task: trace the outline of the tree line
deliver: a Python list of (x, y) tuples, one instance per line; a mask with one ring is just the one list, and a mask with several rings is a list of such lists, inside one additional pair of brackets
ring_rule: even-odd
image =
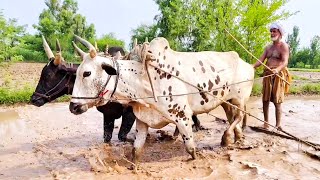
[(289, 67), (300, 68), (319, 68), (320, 62), (320, 36), (317, 35), (313, 37), (311, 41), (309, 46), (300, 48), (299, 30), (299, 26), (294, 26), (291, 34), (289, 34), (287, 38), (287, 42), (290, 46), (290, 54)]
[[(270, 43), (270, 37), (268, 25), (276, 21), (283, 21), (297, 12), (289, 12), (282, 7), (290, 0), (154, 0), (159, 9), (159, 14), (154, 17), (154, 23), (150, 25), (142, 24), (136, 28), (131, 30), (132, 43), (136, 38), (140, 44), (147, 38), (150, 39), (160, 36), (167, 38), (170, 44), (171, 48), (180, 51), (234, 51), (238, 52), (241, 58), (250, 63), (256, 60), (240, 47), (237, 43), (226, 31), (228, 31), (251, 52), (258, 57), (262, 54), (265, 46)], [(116, 38), (113, 33), (107, 33), (101, 37), (97, 38), (94, 25), (88, 24), (85, 17), (78, 13), (78, 5), (76, 0), (45, 0), (46, 7), (39, 16), (39, 23), (33, 26), (37, 32), (34, 36), (26, 33), (25, 26), (17, 25), (17, 21), (13, 19), (6, 20), (0, 11), (0, 61), (13, 59), (22, 60), (46, 60), (42, 45), (41, 35), (44, 35), (52, 48), (54, 47), (55, 39), (59, 39), (66, 59), (74, 59), (74, 51), (71, 43), (74, 34), (84, 37), (93, 43), (96, 41), (99, 49), (103, 51), (106, 45), (113, 46), (115, 45), (124, 47), (124, 42)], [(285, 40), (289, 43), (291, 54), (289, 62), (289, 67), (306, 67), (317, 68), (320, 62), (319, 43), (319, 35), (313, 38), (309, 47), (299, 48), (299, 28), (294, 26), (293, 31)]]

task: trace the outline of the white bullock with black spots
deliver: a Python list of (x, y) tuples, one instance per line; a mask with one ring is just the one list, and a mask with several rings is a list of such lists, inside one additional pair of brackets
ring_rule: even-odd
[[(149, 72), (154, 88), (155, 95), (163, 95), (168, 97), (159, 97), (157, 102), (152, 98), (138, 99), (142, 97), (149, 97), (153, 94), (147, 74), (143, 72), (145, 64), (138, 61), (114, 61), (114, 59), (96, 56), (93, 46), (88, 42), (84, 44), (90, 49), (89, 53), (82, 56), (83, 60), (77, 71), (77, 77), (72, 95), (73, 97), (70, 103), (70, 111), (75, 114), (79, 114), (94, 106), (99, 106), (107, 103), (111, 95), (121, 103), (131, 105), (137, 118), (137, 131), (133, 153), (134, 161), (137, 163), (147, 136), (148, 127), (157, 128), (161, 128), (170, 123), (176, 124), (183, 138), (188, 153), (194, 158), (196, 157), (195, 150), (194, 138), (192, 130), (192, 115), (209, 112), (221, 104), (227, 112), (233, 112), (233, 114), (227, 114), (231, 124), (225, 132), (222, 139), (222, 144), (227, 145), (231, 143), (231, 134), (235, 131), (235, 141), (241, 138), (241, 129), (238, 123), (243, 119), (244, 113), (239, 109), (243, 109), (250, 96), (253, 84), (254, 70), (252, 66), (241, 59), (236, 52), (214, 52), (210, 51), (202, 52), (177, 52), (170, 49), (168, 41), (164, 38), (156, 38), (151, 41), (147, 50), (149, 53), (145, 56), (148, 64), (159, 68), (149, 67)], [(234, 110), (224, 102), (229, 102), (239, 108)], [(180, 94), (189, 94), (181, 96), (174, 96)]]

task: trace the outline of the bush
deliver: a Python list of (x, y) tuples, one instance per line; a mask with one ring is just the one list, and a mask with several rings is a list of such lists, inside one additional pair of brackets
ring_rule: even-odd
[(44, 62), (48, 61), (48, 58), (46, 56), (43, 52), (35, 51), (27, 49), (21, 48), (15, 48), (15, 55), (18, 55), (23, 56), (23, 60), (30, 60), (38, 62)]
[(296, 68), (304, 68), (305, 66), (306, 65), (302, 62), (299, 62), (296, 64)]
[(305, 94), (319, 94), (320, 90), (320, 83), (316, 83), (318, 84), (307, 84), (303, 86), (302, 87), (302, 92)]
[(30, 101), (30, 98), (33, 93), (35, 89), (28, 86), (25, 86), (23, 89), (19, 90), (10, 90), (6, 88), (0, 88), (0, 104), (9, 104), (22, 103), (26, 103)]
[(11, 56), (11, 61), (14, 62), (20, 62), (24, 60), (24, 59), (22, 55), (16, 55), (12, 57)]
[(260, 96), (262, 93), (262, 84), (256, 83), (254, 83), (252, 90), (252, 91), (251, 95), (254, 96)]

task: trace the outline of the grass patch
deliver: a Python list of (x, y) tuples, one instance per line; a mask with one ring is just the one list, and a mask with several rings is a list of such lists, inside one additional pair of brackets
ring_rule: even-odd
[(262, 95), (262, 84), (258, 83), (254, 83), (251, 94), (251, 96), (258, 96)]
[(313, 69), (299, 68), (289, 68), (289, 71), (294, 71), (309, 72), (320, 72), (320, 69)]
[(28, 103), (30, 100), (30, 98), (34, 91), (34, 88), (30, 87), (31, 86), (26, 86), (20, 90), (11, 90), (7, 88), (0, 88), (0, 104), (4, 104), (4, 105), (8, 104), (23, 103)]
[(301, 77), (296, 75), (292, 75), (292, 79), (295, 80), (309, 80), (309, 78)]
[[(320, 83), (310, 83), (299, 86), (291, 86), (289, 89), (289, 93), (287, 94), (298, 95), (302, 94), (307, 95), (320, 95)], [(262, 84), (256, 83), (254, 83), (252, 91), (251, 96), (261, 96), (262, 94)]]
[[(30, 99), (35, 90), (36, 89), (29, 86), (26, 86), (20, 90), (14, 90), (6, 88), (0, 88), (0, 105), (10, 105), (18, 103), (30, 103)], [(63, 95), (65, 96), (60, 97), (53, 101), (54, 102), (67, 102), (71, 100), (71, 96), (67, 95)]]
[(315, 95), (319, 95), (320, 93), (320, 83), (307, 83), (309, 84), (305, 84), (301, 86), (291, 86), (289, 90), (289, 94), (298, 94)]

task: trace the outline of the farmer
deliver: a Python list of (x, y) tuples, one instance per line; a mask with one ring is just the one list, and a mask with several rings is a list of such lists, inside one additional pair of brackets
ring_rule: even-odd
[[(262, 99), (263, 103), (264, 123), (263, 128), (269, 128), (268, 124), (269, 120), (269, 101), (273, 102), (275, 107), (276, 121), (276, 128), (281, 131), (281, 115), (282, 111), (281, 104), (284, 100), (284, 94), (288, 92), (289, 88), (290, 75), (287, 68), (289, 55), (289, 45), (281, 39), (284, 35), (284, 31), (281, 25), (277, 23), (273, 23), (270, 27), (270, 31), (271, 39), (273, 43), (269, 45), (265, 48), (264, 52), (260, 58), (253, 66), (255, 69), (258, 67), (267, 59), (265, 68), (262, 76), (268, 76), (263, 79), (263, 88), (262, 92), (263, 94)], [(284, 78), (287, 82), (283, 81)]]

